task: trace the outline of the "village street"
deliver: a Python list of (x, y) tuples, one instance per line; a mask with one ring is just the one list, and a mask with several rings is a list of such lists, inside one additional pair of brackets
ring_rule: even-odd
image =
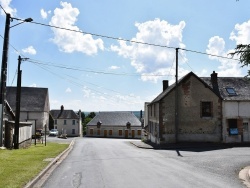
[(118, 139), (90, 138), (84, 138), (76, 138), (74, 146), (72, 150), (67, 157), (54, 171), (44, 185), (45, 188), (84, 188), (82, 187), (91, 188), (120, 188), (141, 187), (145, 188), (162, 187), (166, 188), (177, 187), (201, 187), (205, 188), (226, 187), (245, 187), (238, 178), (238, 174), (242, 167), (250, 166), (250, 148), (246, 147), (237, 148), (219, 149), (204, 148), (203, 150), (197, 149), (175, 150), (159, 150), (137, 148), (129, 142), (138, 140)]

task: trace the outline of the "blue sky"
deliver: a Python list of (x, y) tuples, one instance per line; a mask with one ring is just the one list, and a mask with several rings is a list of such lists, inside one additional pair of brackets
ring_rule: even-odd
[[(59, 109), (62, 104), (67, 109), (87, 111), (127, 111), (143, 110), (145, 102), (151, 102), (162, 90), (162, 80), (169, 80), (171, 85), (175, 79), (175, 48), (179, 47), (185, 49), (227, 57), (237, 44), (250, 44), (250, 19), (249, 10), (250, 4), (249, 0), (217, 0), (203, 1), (191, 0), (187, 1), (179, 0), (172, 1), (168, 0), (160, 0), (156, 2), (151, 0), (128, 0), (124, 1), (106, 0), (87, 1), (83, 0), (60, 1), (42, 0), (0, 0), (2, 7), (15, 18), (25, 19), (29, 17), (33, 18), (34, 22), (65, 28), (83, 32), (75, 32), (58, 29), (31, 23), (24, 23), (10, 29), (10, 41), (7, 80), (7, 86), (16, 86), (16, 74), (18, 54), (29, 59), (29, 61), (23, 61), (21, 66), (22, 72), (22, 86), (37, 87), (44, 87), (49, 89), (50, 109)], [(241, 68), (237, 61), (223, 58), (219, 58), (193, 52), (179, 50), (179, 78), (192, 71), (199, 76), (209, 76), (215, 70), (219, 76), (245, 76), (248, 68)], [(168, 47), (158, 47), (102, 37), (99, 35), (159, 45)], [(0, 26), (0, 35), (4, 37), (5, 14), (1, 9)], [(17, 24), (18, 20), (12, 20), (11, 25)]]

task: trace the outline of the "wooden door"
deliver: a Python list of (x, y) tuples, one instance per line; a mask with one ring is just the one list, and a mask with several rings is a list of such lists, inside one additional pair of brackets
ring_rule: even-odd
[(128, 130), (125, 130), (125, 138), (128, 138)]
[(135, 136), (135, 130), (132, 130), (132, 138), (136, 137)]
[(107, 130), (104, 130), (104, 137), (107, 137)]

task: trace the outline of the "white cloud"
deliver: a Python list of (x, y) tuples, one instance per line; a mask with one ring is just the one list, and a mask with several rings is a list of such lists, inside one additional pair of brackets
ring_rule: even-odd
[(217, 71), (219, 76), (243, 76), (242, 73), (242, 68), (241, 70), (240, 65), (237, 61), (224, 58), (216, 57), (217, 56), (230, 57), (228, 54), (232, 51), (230, 50), (225, 50), (225, 43), (224, 39), (217, 36), (213, 36), (215, 37), (210, 38), (207, 48), (206, 52), (210, 54), (217, 55), (215, 56), (209, 56), (209, 58), (213, 60), (217, 60), (221, 63), (220, 64)]
[[(0, 3), (3, 8), (6, 12), (6, 13), (10, 13), (12, 15), (10, 16), (15, 16), (17, 12), (18, 11), (14, 8), (11, 8), (10, 4), (11, 2), (11, 0), (0, 0)], [(1, 8), (1, 15), (5, 15), (5, 13)]]
[(36, 51), (33, 46), (30, 46), (24, 49), (21, 50), (25, 53), (27, 53), (33, 55), (37, 54), (36, 53)]
[(118, 66), (110, 66), (109, 69), (114, 70), (120, 69), (120, 67)]
[(34, 83), (29, 86), (30, 87), (36, 87), (38, 86)]
[(248, 20), (248, 21), (241, 24), (236, 24), (234, 30), (235, 28), (235, 30), (231, 32), (230, 38), (231, 40), (235, 40), (236, 44), (249, 44), (250, 42), (250, 20)]
[[(54, 37), (52, 40), (58, 47), (61, 51), (68, 53), (70, 53), (75, 52), (75, 51), (84, 53), (88, 55), (92, 55), (97, 53), (99, 49), (104, 51), (104, 47), (102, 39), (96, 39), (96, 40), (92, 38), (92, 35), (88, 34), (84, 34), (76, 32), (73, 32), (65, 30), (52, 28), (52, 29), (54, 33)], [(77, 8), (73, 8), (71, 4), (66, 2), (62, 2), (60, 3), (62, 7), (63, 8), (57, 8), (54, 10), (54, 14), (52, 18), (51, 19), (50, 24), (56, 26), (65, 28), (78, 31), (82, 31), (75, 25), (75, 23), (80, 12)]]
[(47, 19), (48, 13), (43, 9), (42, 8), (40, 12), (43, 19)]
[[(164, 74), (164, 75), (168, 74), (169, 70), (172, 66), (173, 62), (175, 59), (175, 49), (163, 47), (158, 47), (130, 42), (129, 44), (124, 41), (119, 41), (119, 46), (113, 45), (111, 46), (111, 50), (115, 51), (122, 57), (130, 59), (131, 65), (135, 68), (137, 72), (143, 75), (141, 79), (144, 81), (151, 81), (156, 82), (160, 79), (163, 79), (159, 76), (153, 76), (155, 75)], [(166, 21), (158, 19), (141, 23), (136, 23), (135, 25), (138, 29), (136, 36), (130, 40), (141, 42), (144, 43), (148, 43), (165, 46), (176, 48), (176, 47), (185, 48), (185, 46), (182, 41), (182, 33), (185, 26), (185, 22), (181, 21), (178, 25), (172, 25)], [(183, 61), (186, 61), (185, 55), (183, 51), (178, 52), (182, 53)]]
[(71, 93), (73, 91), (69, 88), (67, 88), (65, 92), (67, 93)]

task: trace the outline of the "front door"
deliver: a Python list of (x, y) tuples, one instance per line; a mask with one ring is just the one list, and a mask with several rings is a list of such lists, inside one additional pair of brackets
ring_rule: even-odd
[(132, 138), (136, 137), (135, 136), (135, 130), (132, 130)]
[(243, 141), (246, 142), (250, 142), (250, 133), (249, 132), (250, 130), (249, 127), (250, 129), (249, 124), (248, 122), (243, 122)]
[(107, 130), (104, 130), (104, 137), (107, 137)]
[(128, 130), (125, 130), (125, 138), (128, 138)]

